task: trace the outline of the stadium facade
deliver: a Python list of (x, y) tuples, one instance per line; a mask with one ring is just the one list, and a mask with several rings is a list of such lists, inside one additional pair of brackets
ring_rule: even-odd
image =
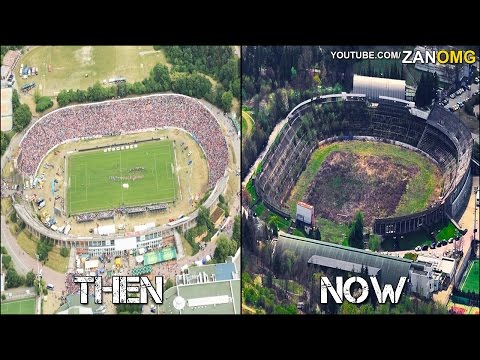
[[(158, 94), (147, 96), (102, 102), (90, 104), (75, 105), (59, 109), (47, 114), (36, 122), (27, 130), (20, 144), (20, 152), (14, 163), (18, 170), (26, 177), (37, 174), (44, 158), (58, 146), (64, 143), (85, 139), (112, 135), (112, 128), (107, 128), (107, 132), (103, 133), (97, 129), (82, 127), (81, 133), (71, 136), (70, 128), (65, 124), (65, 135), (58, 129), (52, 129), (49, 122), (65, 112), (67, 121), (74, 121), (68, 118), (80, 113), (86, 108), (91, 107), (97, 112), (101, 111), (103, 106), (108, 111), (110, 106), (122, 103), (128, 107), (136, 107), (142, 105), (142, 101), (177, 97), (183, 101), (187, 101), (202, 109), (203, 116), (202, 120), (210, 121), (218, 136), (223, 136), (218, 121), (211, 111), (197, 100), (184, 95), (172, 94)], [(25, 224), (28, 231), (37, 238), (45, 237), (53, 241), (56, 246), (81, 248), (93, 256), (104, 254), (118, 255), (123, 254), (125, 250), (158, 247), (164, 238), (174, 235), (175, 230), (183, 232), (195, 226), (198, 209), (178, 220), (157, 226), (146, 230), (133, 232), (122, 235), (117, 234), (105, 235), (94, 234), (82, 235), (70, 235), (57, 232), (45, 226), (39, 219), (31, 202), (26, 202), (18, 197), (13, 197), (13, 205), (17, 215)], [(188, 133), (195, 139), (207, 158), (209, 177), (209, 185), (212, 189), (210, 195), (202, 205), (209, 209), (217, 203), (219, 195), (225, 191), (228, 180), (227, 166), (228, 162), (228, 151), (225, 139), (220, 149), (221, 153), (219, 157), (213, 151), (209, 143), (209, 134), (197, 133), (193, 130), (196, 119), (192, 118), (191, 123), (169, 126), (164, 124), (175, 116), (171, 114), (164, 119), (154, 113), (146, 121), (148, 127), (132, 128), (131, 122), (123, 122), (125, 129), (115, 127), (115, 135), (154, 130), (158, 128), (170, 128), (181, 129)], [(39, 142), (38, 133), (50, 140), (51, 147), (46, 141)], [(212, 170), (211, 161), (215, 164), (216, 168)], [(177, 107), (177, 111), (184, 110)]]
[[(435, 163), (441, 171), (443, 179), (443, 189), (440, 197), (428, 208), (420, 212), (398, 217), (376, 218), (372, 226), (374, 233), (382, 235), (391, 233), (404, 234), (416, 231), (424, 225), (431, 225), (441, 222), (447, 217), (458, 218), (467, 204), (472, 182), (471, 167), (473, 140), (470, 132), (456, 116), (442, 107), (436, 106), (429, 113), (417, 109), (412, 102), (387, 96), (369, 96), (365, 94), (352, 94), (343, 93), (315, 97), (298, 104), (288, 115), (286, 123), (264, 158), (261, 173), (255, 177), (255, 186), (257, 193), (268, 208), (289, 219), (290, 214), (287, 204), (290, 191), (296, 183), (300, 175), (305, 169), (310, 156), (319, 144), (341, 140), (365, 139), (375, 141), (389, 142), (420, 153)], [(325, 119), (322, 115), (332, 112), (337, 120), (328, 126), (324, 125)], [(313, 125), (303, 121), (301, 116), (309, 112), (314, 115)], [(316, 136), (312, 134), (308, 126), (316, 128)]]

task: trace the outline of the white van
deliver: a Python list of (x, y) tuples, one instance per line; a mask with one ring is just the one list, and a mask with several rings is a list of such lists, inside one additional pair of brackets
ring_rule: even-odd
[(46, 284), (47, 291), (48, 290), (54, 290), (54, 285), (52, 284)]

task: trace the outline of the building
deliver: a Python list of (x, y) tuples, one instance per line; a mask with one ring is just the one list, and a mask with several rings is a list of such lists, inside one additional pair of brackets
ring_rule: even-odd
[(88, 295), (88, 304), (81, 304), (80, 299), (80, 293), (67, 295), (65, 303), (56, 311), (56, 314), (63, 315), (91, 314), (104, 314), (106, 311), (106, 307), (103, 305), (95, 303), (93, 294)]
[(241, 308), (241, 294), (240, 273), (237, 267), (240, 255), (240, 248), (234, 257), (230, 257), (225, 263), (197, 266), (193, 266), (183, 269), (182, 274), (176, 276), (176, 285), (168, 289), (164, 293), (163, 304), (158, 306), (158, 314), (186, 314), (191, 315), (200, 314), (240, 314)]
[(17, 50), (9, 50), (5, 55), (3, 59), (2, 67), (1, 72), (2, 80), (4, 80), (12, 73), (20, 58), (21, 52)]
[(378, 101), (380, 96), (384, 96), (404, 100), (406, 99), (406, 84), (405, 80), (400, 80), (394, 79), (363, 76), (354, 74), (353, 81), (353, 89), (352, 93), (357, 94), (366, 94), (367, 98), (373, 101)]
[(411, 263), (411, 260), (395, 257), (373, 252), (340, 245), (292, 235), (279, 231), (277, 246), (277, 251), (283, 251), (290, 249), (310, 266), (317, 266), (350, 272), (361, 273), (362, 269), (366, 268), (370, 276), (377, 276), (380, 284), (391, 284), (395, 287), (398, 284), (400, 277), (408, 277)]
[(12, 98), (13, 92), (12, 88), (6, 87), (8, 88), (1, 88), (1, 116), (0, 131), (8, 131), (12, 130), (13, 123)]
[(439, 289), (439, 273), (434, 273), (432, 264), (428, 263), (420, 262), (413, 263), (409, 273), (410, 283), (410, 291), (416, 294), (421, 297), (428, 299), (431, 298), (432, 293)]
[[(436, 73), (440, 82), (449, 84), (453, 84), (460, 81), (464, 77), (469, 77), (469, 64), (462, 64), (456, 65), (450, 64), (428, 63), (424, 63), (417, 61), (415, 64), (415, 69), (421, 71), (425, 72)], [(426, 51), (438, 51), (442, 49), (451, 50), (455, 49), (451, 46), (443, 46), (440, 48), (436, 46), (417, 46), (414, 51), (422, 54), (422, 58), (425, 59), (426, 57)]]

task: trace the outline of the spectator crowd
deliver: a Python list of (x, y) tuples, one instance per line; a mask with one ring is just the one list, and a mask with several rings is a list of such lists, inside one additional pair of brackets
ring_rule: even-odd
[(164, 94), (131, 99), (125, 99), (100, 103), (73, 106), (60, 109), (46, 115), (34, 124), (21, 141), (21, 152), (18, 158), (18, 167), (24, 175), (33, 175), (43, 158), (50, 149), (63, 142), (85, 138), (114, 135), (150, 129), (169, 127), (181, 128), (189, 132), (205, 151), (209, 169), (208, 186), (212, 187), (224, 175), (228, 162), (228, 152), (225, 138), (214, 116), (196, 99), (174, 94)]

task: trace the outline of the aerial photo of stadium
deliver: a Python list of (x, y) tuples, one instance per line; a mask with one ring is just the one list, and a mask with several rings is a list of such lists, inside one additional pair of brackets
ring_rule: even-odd
[[(78, 275), (101, 276), (104, 284), (111, 285), (114, 276), (145, 275), (154, 283), (154, 276), (164, 276), (164, 289), (179, 286), (179, 276), (200, 273), (203, 266), (233, 264), (240, 257), (239, 242), (240, 137), (238, 121), (238, 96), (239, 60), (235, 46), (211, 46), (99, 47), (95, 46), (41, 47), (11, 47), (2, 58), (9, 71), (7, 87), (13, 88), (14, 125), (8, 132), (2, 132), (2, 144), (5, 136), (7, 145), (2, 152), (2, 271), (2, 308), (15, 313), (14, 302), (27, 292), (31, 298), (43, 292), (33, 313), (141, 313), (152, 314), (161, 313), (151, 301), (148, 305), (117, 305), (106, 295), (104, 305), (80, 303), (80, 285), (73, 280)], [(178, 313), (193, 313), (205, 303), (212, 305), (210, 311), (215, 314), (217, 298), (207, 290), (219, 280), (214, 277), (202, 280), (196, 292), (192, 286), (188, 294), (197, 301), (189, 302)], [(191, 73), (178, 72), (172, 65), (187, 64), (192, 54), (209, 56), (210, 63), (191, 65)], [(221, 303), (240, 302), (240, 287), (235, 285)], [(223, 308), (222, 313), (239, 314), (239, 305)], [(229, 75), (222, 77), (222, 85), (217, 77), (222, 66), (229, 67)], [(127, 55), (130, 60), (104, 61), (109, 56)], [(228, 281), (239, 284), (239, 272), (234, 269)], [(74, 81), (63, 70), (75, 68), (78, 79)]]
[[(412, 313), (412, 302), (422, 301), (433, 312), (447, 312), (451, 301), (463, 301), (478, 308), (478, 294), (468, 293), (461, 279), (471, 259), (478, 258), (478, 244), (473, 231), (477, 226), (474, 198), (478, 188), (478, 126), (471, 131), (469, 120), (461, 119), (448, 101), (465, 92), (466, 102), (478, 103), (478, 59), (471, 65), (466, 64), (465, 77), (440, 81), (434, 71), (405, 66), (399, 61), (370, 62), (364, 68), (360, 59), (341, 60), (332, 59), (335, 46), (244, 48), (243, 85), (259, 80), (258, 89), (268, 80), (281, 82), (270, 101), (265, 91), (243, 104), (249, 119), (267, 116), (268, 111), (281, 119), (277, 122), (254, 124), (258, 134), (243, 139), (242, 153), (249, 163), (242, 164), (243, 186), (243, 236), (242, 241), (244, 252), (253, 252), (263, 265), (247, 264), (249, 275), (244, 282), (243, 307), (249, 313)], [(396, 285), (401, 277), (408, 278), (403, 302), (397, 306), (371, 303), (356, 306), (345, 302), (341, 305), (320, 302), (320, 276), (365, 275), (365, 271), (380, 277), (380, 282)], [(262, 292), (258, 292), (258, 282), (265, 283), (276, 300), (265, 309)], [(271, 280), (272, 276), (295, 282), (297, 291), (293, 292), (290, 288)], [(287, 65), (290, 72), (277, 72), (296, 56), (311, 60)], [(376, 53), (403, 50), (395, 47), (372, 47)], [(255, 153), (250, 144), (259, 137), (263, 147)], [(431, 47), (412, 47), (412, 51), (431, 51)], [(358, 298), (362, 292), (359, 288), (351, 289)], [(255, 96), (255, 89), (247, 87), (246, 91)], [(451, 51), (465, 51), (461, 46)], [(270, 268), (273, 273), (265, 272), (264, 267)]]

